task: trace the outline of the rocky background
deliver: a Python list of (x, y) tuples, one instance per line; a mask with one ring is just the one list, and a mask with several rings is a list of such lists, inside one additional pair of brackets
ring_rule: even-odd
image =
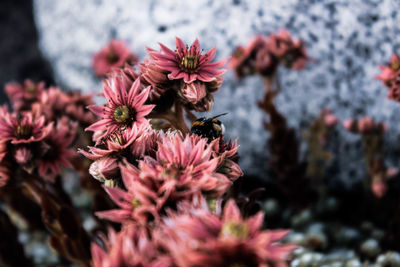
[[(305, 70), (298, 72), (281, 69), (284, 91), (278, 98), (278, 107), (287, 117), (290, 125), (302, 130), (317, 116), (322, 108), (329, 107), (342, 119), (370, 115), (388, 123), (388, 152), (392, 154), (399, 152), (399, 119), (400, 104), (386, 99), (387, 90), (373, 77), (379, 73), (378, 64), (384, 64), (395, 51), (400, 53), (400, 12), (400, 0), (331, 0), (327, 1), (305, 0), (270, 1), (256, 0), (183, 1), (163, 0), (134, 1), (130, 0), (103, 1), (99, 0), (71, 1), (35, 0), (33, 13), (39, 35), (40, 52), (35, 46), (37, 36), (29, 13), (25, 14), (20, 2), (9, 0), (0, 2), (10, 9), (18, 8), (15, 16), (0, 8), (7, 16), (0, 16), (2, 31), (16, 37), (11, 40), (3, 38), (0, 51), (1, 60), (0, 81), (24, 77), (37, 77), (34, 73), (48, 73), (46, 64), (40, 57), (40, 53), (52, 64), (56, 83), (65, 88), (94, 92), (101, 92), (101, 81), (93, 76), (90, 57), (113, 38), (123, 39), (142, 60), (146, 57), (145, 47), (158, 48), (158, 41), (174, 48), (174, 36), (179, 36), (189, 44), (197, 37), (205, 51), (217, 45), (217, 60), (229, 56), (237, 45), (244, 44), (255, 34), (268, 34), (282, 28), (288, 29), (295, 38), (301, 38), (306, 42), (309, 55), (314, 59)], [(262, 98), (264, 88), (259, 77), (250, 77), (242, 81), (237, 81), (232, 72), (227, 72), (223, 86), (217, 94), (212, 115), (229, 112), (223, 119), (228, 135), (239, 138), (242, 167), (249, 173), (263, 173), (267, 165), (268, 153), (265, 148), (267, 135), (261, 123), (265, 118), (255, 103)], [(363, 172), (359, 138), (346, 133), (341, 128), (335, 145), (338, 156), (335, 163), (342, 179), (347, 182), (362, 176)], [(397, 157), (392, 157), (391, 165), (398, 165)], [(13, 65), (23, 61), (22, 70)], [(42, 76), (49, 81), (51, 76)]]
[[(53, 83), (52, 72), (49, 64), (43, 57), (41, 52), (38, 47), (38, 37), (34, 22), (32, 0), (2, 0), (0, 3), (0, 31), (1, 35), (0, 48), (0, 85), (2, 89), (5, 83), (11, 80), (18, 81), (22, 81), (27, 78), (30, 78), (37, 81), (42, 80), (46, 81), (48, 84)], [(0, 89), (0, 103), (6, 101), (4, 91)]]

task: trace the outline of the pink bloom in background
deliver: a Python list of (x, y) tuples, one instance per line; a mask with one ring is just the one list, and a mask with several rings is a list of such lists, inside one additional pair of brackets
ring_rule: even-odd
[(242, 78), (247, 75), (251, 75), (257, 73), (265, 77), (270, 77), (274, 75), (280, 63), (289, 68), (299, 70), (305, 68), (307, 61), (310, 60), (307, 54), (304, 44), (301, 40), (293, 40), (289, 32), (285, 30), (282, 30), (275, 34), (272, 34), (267, 37), (258, 34), (254, 39), (250, 41), (249, 45), (246, 47), (239, 46), (232, 54), (232, 59), (230, 63), (230, 68), (234, 69), (238, 78)]
[(262, 231), (263, 215), (261, 211), (254, 216), (245, 220), (241, 215), (239, 209), (233, 200), (229, 200), (224, 208), (222, 216), (216, 215), (206, 211), (204, 208), (191, 210), (186, 213), (171, 214), (163, 220), (165, 225), (162, 229), (164, 236), (161, 241), (172, 256), (174, 263), (178, 266), (271, 266), (268, 264), (282, 264), (278, 266), (285, 266), (285, 261), (290, 253), (297, 247), (289, 244), (276, 244), (289, 233), (285, 230)]
[[(391, 82), (391, 87), (390, 85), (389, 91), (387, 97), (392, 100), (399, 102), (400, 102), (400, 71), (398, 71), (396, 76)], [(399, 63), (400, 65), (400, 62)]]
[(46, 90), (40, 95), (39, 101), (34, 103), (32, 107), (33, 112), (37, 114), (43, 114), (47, 120), (52, 121), (56, 120), (62, 117), (62, 114), (64, 114), (66, 105), (68, 104), (70, 99), (60, 88), (54, 87), (50, 87)]
[(396, 84), (392, 86), (389, 91), (387, 95), (387, 98), (395, 101), (400, 102), (400, 84), (398, 85)]
[(66, 101), (65, 112), (69, 117), (82, 123), (83, 124), (89, 125), (95, 122), (96, 118), (92, 112), (88, 111), (86, 107), (94, 104), (93, 98), (95, 94), (83, 94), (79, 91), (72, 91), (67, 94), (69, 99)]
[(357, 124), (356, 120), (352, 119), (346, 119), (342, 124), (345, 129), (350, 132), (356, 132), (357, 130)]
[(305, 68), (306, 64), (309, 59), (306, 52), (304, 44), (301, 40), (295, 40), (297, 41), (292, 40), (291, 36), (289, 32), (285, 30), (281, 30), (275, 35), (271, 35), (269, 38), (273, 44), (268, 46), (269, 50), (276, 56), (282, 60), (284, 65), (288, 68), (291, 68), (295, 70), (300, 70)]
[(42, 155), (38, 158), (38, 167), (39, 175), (48, 180), (52, 182), (55, 182), (55, 177), (61, 173), (61, 167), (73, 168), (73, 167), (69, 160), (75, 156), (76, 156), (76, 152), (69, 149), (76, 137), (77, 131), (77, 123), (69, 121), (65, 116), (64, 118), (57, 121), (56, 127), (52, 127), (50, 134), (43, 139)]
[(377, 178), (372, 181), (372, 191), (375, 196), (379, 198), (382, 198), (386, 193), (388, 188), (386, 182), (381, 178)]
[(324, 110), (323, 108), (322, 114), (324, 123), (327, 127), (331, 127), (335, 126), (338, 122), (338, 117), (332, 113), (332, 112), (329, 108), (325, 108)]
[(375, 77), (380, 80), (384, 83), (384, 85), (390, 88), (396, 77), (396, 76), (400, 74), (400, 56), (393, 54), (390, 61), (387, 65), (384, 66), (380, 65), (379, 68), (383, 72), (379, 75)]
[(358, 121), (358, 128), (359, 132), (364, 133), (370, 132), (374, 130), (375, 126), (375, 124), (372, 118), (367, 116), (362, 118)]
[(149, 97), (151, 101), (157, 100), (164, 94), (166, 90), (170, 89), (169, 82), (170, 81), (167, 76), (168, 71), (161, 68), (153, 61), (147, 60), (140, 64), (140, 75), (141, 81), (145, 84), (151, 85), (152, 87)]
[(224, 66), (226, 60), (215, 62), (211, 62), (215, 55), (216, 47), (203, 54), (201, 52), (199, 41), (196, 39), (190, 47), (187, 47), (181, 39), (176, 38), (176, 50), (173, 51), (162, 44), (160, 44), (161, 52), (150, 49), (148, 51), (151, 57), (159, 68), (170, 72), (167, 77), (172, 80), (177, 79), (183, 79), (185, 83), (190, 83), (199, 80), (205, 82), (211, 82), (217, 77), (223, 74), (226, 70), (222, 69), (217, 69)]
[(36, 142), (40, 141), (44, 138), (51, 132), (52, 128), (52, 122), (46, 125), (44, 116), (35, 117), (32, 113), (28, 112), (21, 115), (21, 118), (15, 114), (10, 114), (8, 113), (1, 117), (0, 118), (0, 138), (4, 141), (11, 141), (12, 144), (18, 144)]
[(38, 100), (45, 86), (44, 82), (36, 83), (30, 80), (25, 80), (23, 84), (16, 83), (12, 82), (5, 84), (5, 91), (12, 102), (14, 110), (18, 111), (22, 109), (30, 109), (30, 104), (33, 102)]
[(131, 53), (129, 49), (124, 42), (116, 40), (112, 40), (107, 46), (93, 56), (93, 68), (97, 76), (104, 76), (108, 73), (113, 69), (123, 67), (125, 63), (134, 64), (138, 63), (138, 57)]
[(144, 105), (147, 99), (149, 94), (150, 87), (141, 90), (140, 81), (138, 78), (127, 91), (126, 86), (127, 81), (123, 76), (116, 74), (104, 82), (104, 93), (107, 103), (105, 106), (98, 106), (92, 105), (88, 107), (92, 112), (101, 117), (101, 120), (89, 126), (86, 130), (93, 131), (104, 131), (98, 140), (99, 144), (101, 138), (109, 136), (119, 130), (130, 128), (135, 124), (139, 126), (142, 124), (149, 124), (148, 120), (144, 117), (151, 112), (155, 105)]
[(336, 125), (338, 121), (338, 117), (336, 115), (332, 114), (327, 114), (324, 118), (324, 122), (326, 126), (331, 127), (335, 126)]
[[(252, 39), (247, 47), (240, 46), (233, 52), (232, 57), (229, 63), (229, 67), (235, 70), (236, 75), (238, 78), (242, 78), (248, 75), (254, 74), (256, 69), (255, 70), (255, 65), (256, 59), (258, 52), (266, 47), (266, 41), (264, 37), (259, 34)], [(262, 57), (260, 56), (258, 64), (263, 66), (263, 68), (266, 68), (266, 60), (265, 62), (266, 57)]]
[(268, 48), (271, 53), (278, 58), (280, 58), (284, 57), (291, 47), (293, 43), (292, 38), (289, 32), (288, 31), (283, 29), (284, 30), (280, 30), (275, 34), (271, 34), (266, 40)]

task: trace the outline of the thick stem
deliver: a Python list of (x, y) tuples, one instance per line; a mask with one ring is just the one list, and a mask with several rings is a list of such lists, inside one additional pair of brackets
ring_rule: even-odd
[(183, 108), (181, 104), (177, 102), (175, 105), (175, 107), (176, 121), (179, 128), (183, 133), (188, 133), (190, 132), (188, 127), (187, 126), (185, 122), (183, 111)]
[(148, 116), (151, 118), (159, 119), (163, 119), (169, 122), (175, 129), (179, 130), (183, 133), (189, 133), (189, 129), (186, 124), (184, 118), (182, 105), (178, 103), (175, 103), (175, 110), (174, 112), (170, 110), (166, 112), (160, 113), (153, 112)]

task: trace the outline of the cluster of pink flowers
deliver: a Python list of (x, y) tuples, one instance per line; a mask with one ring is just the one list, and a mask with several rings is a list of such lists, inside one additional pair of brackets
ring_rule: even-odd
[(364, 157), (368, 170), (370, 178), (367, 182), (367, 185), (376, 197), (381, 198), (385, 195), (388, 190), (388, 180), (396, 176), (398, 172), (396, 168), (387, 168), (384, 161), (383, 144), (384, 134), (387, 130), (387, 125), (381, 122), (376, 122), (370, 117), (366, 116), (358, 120), (352, 119), (345, 120), (343, 123), (344, 128), (350, 132), (355, 133), (359, 133), (362, 137), (364, 149)]
[(387, 97), (392, 100), (400, 102), (400, 56), (395, 54), (393, 54), (391, 58), (389, 63), (387, 65), (379, 66), (379, 67), (382, 72), (381, 74), (376, 77), (378, 79), (382, 81), (382, 82), (389, 90)]
[(222, 74), (227, 70), (219, 68), (224, 66), (227, 60), (212, 62), (216, 52), (215, 47), (203, 54), (199, 42), (197, 38), (189, 48), (181, 39), (176, 38), (176, 49), (172, 50), (160, 43), (161, 51), (157, 51), (150, 48), (147, 49), (151, 59), (141, 64), (141, 71), (143, 74), (143, 79), (149, 84), (164, 91), (169, 89), (173, 89), (177, 95), (179, 100), (188, 108), (198, 111), (210, 111), (213, 105), (213, 93), (218, 90), (223, 81)]
[(121, 41), (116, 40), (112, 40), (109, 44), (100, 51), (93, 56), (93, 63), (92, 61), (94, 71), (97, 76), (102, 77), (106, 76), (109, 72), (116, 68), (122, 67), (126, 64), (135, 64), (138, 62), (138, 58), (135, 54), (131, 53), (129, 49), (125, 43)]
[(233, 199), (228, 201), (223, 210), (219, 207), (212, 211), (205, 200), (201, 197), (191, 202), (181, 202), (177, 211), (168, 210), (157, 227), (150, 231), (145, 227), (137, 226), (133, 224), (125, 224), (119, 234), (111, 229), (107, 238), (103, 236), (104, 249), (96, 243), (92, 243), (93, 266), (177, 266), (181, 267), (192, 266), (286, 266), (285, 261), (292, 250), (296, 248), (293, 244), (276, 244), (289, 233), (284, 230), (261, 230), (263, 222), (263, 213), (261, 212), (249, 218), (243, 218)]
[(232, 59), (230, 63), (230, 67), (235, 70), (237, 77), (240, 78), (257, 73), (265, 77), (269, 77), (274, 75), (279, 65), (282, 64), (288, 68), (299, 70), (304, 69), (309, 58), (308, 57), (303, 42), (300, 40), (293, 40), (289, 32), (282, 30), (275, 34), (271, 34), (267, 37), (258, 35), (253, 39), (247, 47), (239, 46), (232, 55)]
[(354, 133), (369, 134), (374, 133), (378, 133), (380, 134), (386, 132), (387, 128), (386, 124), (380, 122), (380, 123), (376, 122), (370, 117), (366, 116), (358, 120), (354, 119), (348, 119), (343, 122), (343, 127), (348, 131)]
[(0, 114), (0, 139), (1, 155), (0, 160), (2, 167), (0, 171), (0, 185), (5, 186), (10, 178), (18, 179), (21, 175), (20, 170), (30, 174), (39, 176), (53, 183), (55, 179), (61, 172), (61, 167), (72, 168), (71, 160), (76, 154), (72, 147), (77, 136), (79, 129), (94, 122), (95, 116), (85, 109), (87, 105), (92, 103), (92, 95), (83, 95), (78, 92), (66, 93), (55, 87), (46, 88), (43, 82), (37, 84), (27, 79), (23, 84), (11, 83), (6, 85), (5, 90), (11, 100), (14, 112), (10, 112), (6, 106), (1, 107)]
[[(184, 110), (191, 115), (190, 110), (210, 111), (213, 101), (212, 93), (216, 91), (222, 83), (224, 70), (220, 69), (226, 61), (211, 62), (215, 54), (215, 47), (202, 55), (198, 39), (188, 48), (180, 39), (176, 38), (177, 49), (173, 51), (161, 44), (161, 52), (148, 48), (150, 59), (139, 65), (139, 73), (129, 66), (111, 71), (103, 84), (104, 96), (107, 102), (103, 106), (90, 105), (89, 109), (100, 118), (85, 130), (94, 132), (93, 137), (95, 145), (78, 151), (93, 161), (89, 170), (93, 177), (103, 183), (104, 188), (118, 208), (96, 212), (98, 217), (122, 224), (122, 230), (118, 233), (110, 229), (107, 238), (103, 237), (103, 245), (92, 243), (93, 266), (220, 266), (251, 263), (255, 266), (266, 266), (270, 263), (284, 263), (289, 253), (295, 248), (291, 245), (276, 245), (286, 235), (288, 231), (261, 231), (264, 216), (260, 213), (250, 218), (243, 218), (234, 200), (227, 200), (228, 192), (234, 182), (243, 174), (238, 164), (237, 141), (225, 141), (223, 132), (218, 138), (205, 138), (189, 131), (182, 116), (178, 114)], [(166, 130), (157, 129), (160, 120), (170, 123)]]

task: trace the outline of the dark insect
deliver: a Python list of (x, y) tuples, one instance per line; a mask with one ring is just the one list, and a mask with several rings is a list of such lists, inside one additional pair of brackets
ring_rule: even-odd
[(198, 135), (204, 138), (208, 138), (209, 140), (213, 140), (223, 135), (225, 130), (225, 128), (221, 121), (220, 122), (217, 118), (221, 116), (225, 115), (228, 113), (223, 113), (208, 119), (204, 117), (198, 119), (193, 122), (191, 126), (191, 133), (197, 134)]

